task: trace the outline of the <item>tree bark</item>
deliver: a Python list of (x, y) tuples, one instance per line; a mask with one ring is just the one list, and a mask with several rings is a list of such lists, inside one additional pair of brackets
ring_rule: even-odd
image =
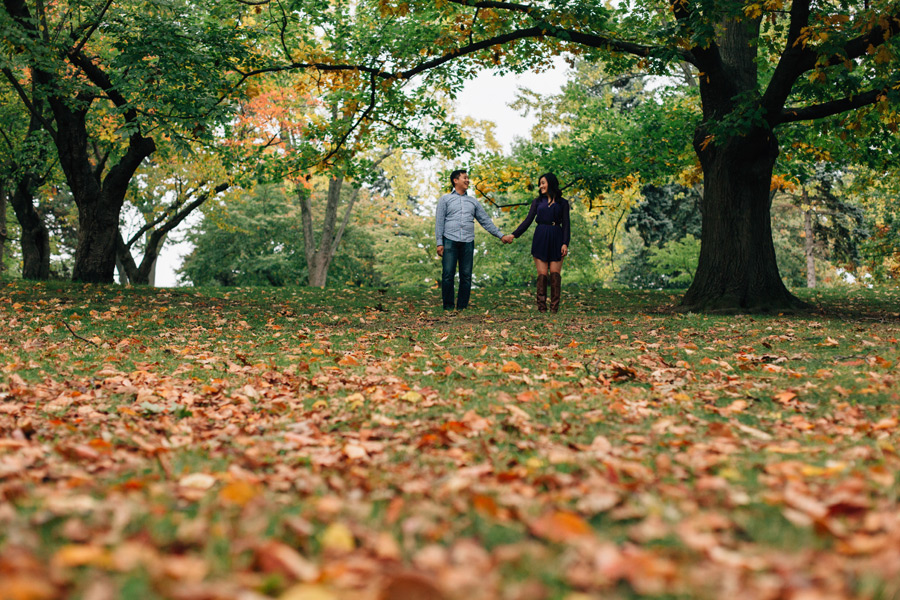
[[(695, 131), (693, 143), (704, 173), (704, 183), (701, 248), (696, 274), (681, 303), (681, 309), (687, 311), (752, 312), (796, 308), (803, 305), (786, 288), (779, 275), (771, 228), (771, 179), (779, 148), (771, 123), (750, 117), (753, 107), (746, 104), (754, 97), (758, 107), (756, 53), (759, 22), (749, 23), (745, 19), (722, 22), (716, 45), (707, 50), (696, 49), (705, 75), (699, 79), (704, 119)], [(723, 121), (740, 117), (733, 125), (724, 126)]]
[[(305, 249), (308, 271), (308, 286), (324, 288), (326, 284), (328, 271), (339, 242), (333, 233), (337, 219), (337, 211), (344, 179), (343, 175), (331, 177), (329, 183), (323, 227), (318, 246), (316, 246), (312, 225), (310, 199), (308, 194), (301, 194), (301, 210), (304, 220)], [(307, 228), (307, 217), (309, 225)]]
[(25, 175), (17, 183), (9, 199), (21, 228), (20, 244), (23, 260), (22, 278), (30, 280), (48, 280), (50, 273), (50, 237), (46, 226), (33, 203), (35, 182), (31, 175)]
[(695, 141), (704, 171), (704, 184), (701, 252), (695, 277), (681, 304), (682, 310), (701, 311), (764, 311), (797, 307), (801, 304), (785, 287), (778, 270), (772, 235), (770, 213), (771, 203), (769, 190), (773, 168), (778, 152), (777, 142), (771, 132), (761, 129), (742, 137), (735, 137), (717, 146), (710, 144), (702, 149), (703, 140)]
[(804, 217), (804, 246), (806, 262), (806, 270), (807, 288), (815, 288), (817, 284), (816, 277), (814, 255), (814, 243), (815, 245), (813, 222), (813, 210), (810, 204), (807, 189), (803, 186), (801, 205)]
[[(182, 199), (168, 208), (165, 213), (153, 221), (145, 224), (127, 243), (122, 236), (121, 231), (117, 230), (116, 250), (118, 269), (128, 283), (154, 286), (157, 261), (163, 245), (168, 234), (185, 220), (191, 213), (202, 205), (211, 195), (223, 192), (230, 187), (230, 183), (220, 183), (211, 191), (205, 191), (201, 193), (189, 203), (182, 205)], [(135, 261), (131, 253), (132, 246), (145, 234), (146, 242), (143, 256), (139, 266)]]
[(78, 210), (79, 229), (72, 280), (89, 283), (113, 283), (116, 264), (116, 244), (121, 209), (130, 181), (141, 162), (155, 150), (155, 144), (152, 139), (143, 137), (140, 133), (132, 134), (126, 152), (117, 163), (110, 168), (105, 177), (101, 178), (102, 163), (94, 169), (88, 150), (88, 135), (86, 123), (86, 109), (76, 110), (69, 107), (65, 101), (59, 98), (51, 98), (49, 101), (58, 130), (55, 140), (61, 164)]
[(4, 257), (6, 245), (8, 238), (8, 232), (6, 215), (7, 203), (6, 189), (3, 181), (0, 179), (0, 277), (6, 271), (5, 266)]

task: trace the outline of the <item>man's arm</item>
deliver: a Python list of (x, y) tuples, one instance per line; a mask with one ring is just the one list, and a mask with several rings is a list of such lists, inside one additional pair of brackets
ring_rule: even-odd
[(485, 209), (483, 207), (478, 201), (473, 201), (475, 206), (475, 218), (483, 228), (491, 234), (498, 238), (503, 238), (503, 233), (495, 225)]
[(436, 214), (435, 233), (436, 245), (438, 250), (438, 254), (442, 256), (445, 221), (446, 217), (446, 201), (443, 195), (439, 200), (437, 205)]

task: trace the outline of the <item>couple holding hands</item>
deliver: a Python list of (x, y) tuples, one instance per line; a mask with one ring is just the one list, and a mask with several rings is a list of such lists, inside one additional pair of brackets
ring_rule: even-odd
[(481, 204), (467, 193), (470, 181), (466, 170), (456, 170), (450, 175), (452, 191), (438, 200), (436, 216), (436, 236), (437, 252), (442, 258), (442, 278), (441, 283), (443, 308), (451, 311), (454, 307), (454, 279), (458, 267), (460, 279), (459, 291), (455, 306), (458, 311), (468, 307), (471, 287), (474, 252), (474, 223), (476, 219), (484, 229), (505, 243), (511, 243), (527, 231), (533, 221), (537, 220), (531, 251), (537, 271), (536, 300), (538, 312), (546, 312), (548, 282), (550, 290), (549, 310), (555, 314), (559, 309), (561, 289), (561, 270), (563, 259), (567, 255), (570, 236), (569, 215), (570, 205), (561, 195), (558, 180), (552, 173), (546, 173), (539, 178), (540, 195), (532, 201), (527, 218), (510, 234), (504, 235), (495, 225)]

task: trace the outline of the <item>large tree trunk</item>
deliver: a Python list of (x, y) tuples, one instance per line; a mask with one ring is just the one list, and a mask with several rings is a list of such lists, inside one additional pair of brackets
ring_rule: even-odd
[(49, 100), (59, 130), (55, 140), (61, 165), (78, 209), (79, 229), (72, 280), (90, 283), (113, 283), (116, 264), (116, 247), (120, 213), (129, 184), (140, 163), (156, 149), (153, 140), (136, 133), (132, 134), (125, 154), (108, 171), (105, 177), (101, 178), (103, 163), (94, 167), (88, 149), (88, 135), (86, 125), (86, 109), (74, 110), (58, 98)]
[(772, 172), (778, 152), (777, 142), (769, 130), (758, 129), (742, 137), (734, 137), (718, 145), (704, 143), (707, 136), (700, 130), (696, 144), (704, 173), (704, 185), (701, 251), (696, 275), (682, 302), (682, 309), (709, 311), (752, 311), (781, 309), (796, 306), (798, 302), (785, 287), (779, 274), (772, 236), (770, 217), (771, 197), (769, 192)]
[(113, 283), (116, 263), (115, 249), (121, 205), (99, 199), (83, 198), (81, 202), (75, 201), (79, 209), (79, 231), (72, 280), (91, 283)]
[(31, 175), (25, 175), (17, 183), (10, 200), (21, 228), (21, 236), (20, 243), (23, 259), (23, 278), (31, 280), (48, 280), (50, 272), (50, 237), (45, 223), (35, 208), (33, 201), (34, 196), (33, 181)]
[(770, 125), (752, 115), (758, 106), (752, 100), (757, 90), (756, 41), (760, 20), (737, 19), (722, 22), (718, 35), (718, 47), (702, 55), (706, 72), (699, 78), (704, 121), (696, 128), (693, 143), (704, 173), (704, 183), (701, 249), (696, 275), (681, 304), (682, 310), (734, 312), (780, 310), (803, 305), (785, 287), (778, 270), (771, 229), (771, 180), (779, 145)]

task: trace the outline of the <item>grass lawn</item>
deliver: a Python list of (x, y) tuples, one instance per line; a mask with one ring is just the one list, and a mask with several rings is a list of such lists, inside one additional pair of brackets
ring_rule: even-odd
[(676, 294), (564, 289), (562, 312), (551, 316), (534, 313), (531, 289), (476, 289), (470, 310), (457, 314), (440, 311), (437, 290), (309, 289), (156, 289), (5, 281), (0, 290), (0, 599), (176, 599), (569, 600), (625, 598), (900, 598), (900, 512), (898, 494), (900, 290), (852, 290), (805, 293), (814, 308), (802, 315), (712, 316), (674, 313)]

